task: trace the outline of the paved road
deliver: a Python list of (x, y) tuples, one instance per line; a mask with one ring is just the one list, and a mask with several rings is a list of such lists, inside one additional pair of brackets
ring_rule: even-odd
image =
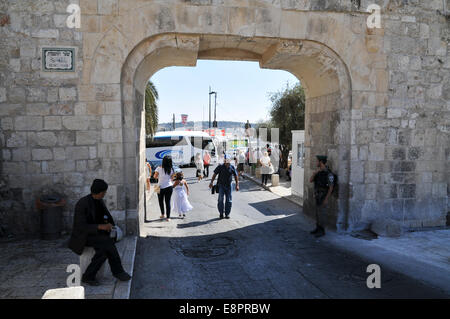
[[(216, 207), (217, 195), (211, 195), (208, 186), (209, 180), (196, 183), (194, 169), (184, 169), (191, 189), (190, 200), (195, 209), (184, 219), (173, 218), (170, 222), (159, 220), (159, 208), (154, 197), (144, 228), (149, 237), (138, 239), (133, 282), (131, 289), (131, 298), (358, 298), (449, 298), (445, 293), (383, 267), (382, 261), (365, 260), (331, 246), (321, 239), (316, 239), (309, 234), (313, 225), (311, 221), (303, 217), (298, 206), (265, 190), (249, 181), (241, 181), (241, 192), (233, 192), (233, 207), (230, 219), (219, 220)], [(380, 264), (382, 271), (382, 289), (368, 289), (366, 285), (366, 266), (373, 263)]]

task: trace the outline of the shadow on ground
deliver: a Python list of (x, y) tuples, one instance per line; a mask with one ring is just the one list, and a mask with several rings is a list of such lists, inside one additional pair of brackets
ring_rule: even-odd
[[(390, 270), (383, 265), (383, 260), (367, 260), (353, 254), (341, 250), (319, 239), (312, 238), (296, 214), (270, 221), (211, 235), (183, 237), (157, 237), (139, 238), (138, 244), (131, 298), (302, 298), (449, 298), (447, 294), (408, 277)], [(382, 270), (381, 289), (368, 289), (366, 282), (369, 275), (366, 271), (368, 264), (379, 264)], [(253, 205), (265, 214), (268, 206), (277, 207), (278, 199)], [(195, 227), (218, 219), (201, 222), (191, 222), (179, 228)]]

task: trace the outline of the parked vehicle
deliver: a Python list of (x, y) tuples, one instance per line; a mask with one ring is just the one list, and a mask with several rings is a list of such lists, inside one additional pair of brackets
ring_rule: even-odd
[(194, 166), (194, 158), (197, 153), (200, 153), (202, 157), (206, 149), (210, 152), (213, 162), (216, 156), (216, 148), (211, 137), (207, 133), (199, 131), (170, 131), (166, 132), (157, 132), (153, 138), (148, 138), (146, 142), (146, 158), (148, 162), (157, 161), (162, 161), (163, 157), (167, 155), (171, 156), (174, 164), (181, 166), (186, 165)]

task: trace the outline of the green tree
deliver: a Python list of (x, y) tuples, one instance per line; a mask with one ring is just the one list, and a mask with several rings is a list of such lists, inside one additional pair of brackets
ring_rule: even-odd
[(285, 89), (269, 95), (272, 105), (270, 112), (271, 120), (267, 123), (260, 123), (258, 127), (268, 127), (268, 139), (271, 140), (270, 135), (270, 128), (279, 128), (279, 139), (281, 155), (280, 168), (287, 168), (289, 152), (292, 148), (292, 130), (304, 130), (305, 124), (305, 95), (303, 87), (302, 88), (299, 82), (294, 87), (290, 88), (288, 84)]
[(145, 92), (145, 122), (146, 134), (152, 136), (154, 135), (157, 129), (158, 123), (158, 111), (157, 100), (159, 99), (158, 92), (154, 84), (150, 80), (147, 84)]

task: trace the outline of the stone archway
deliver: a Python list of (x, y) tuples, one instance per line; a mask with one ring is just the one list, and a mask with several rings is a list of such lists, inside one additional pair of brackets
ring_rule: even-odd
[[(386, 74), (376, 68), (376, 62), (384, 57), (373, 49), (369, 52), (372, 45), (363, 34), (352, 32), (352, 21), (363, 25), (364, 18), (363, 14), (355, 20), (343, 14), (291, 11), (285, 11), (269, 8), (222, 8), (218, 6), (198, 7), (152, 3), (127, 11), (111, 24), (101, 39), (91, 46), (92, 58), (88, 61), (82, 88), (83, 94), (92, 95), (97, 102), (107, 101), (105, 107), (120, 115), (122, 120), (121, 127), (108, 130), (105, 135), (118, 143), (110, 143), (103, 146), (103, 155), (118, 158), (113, 163), (121, 167), (117, 196), (118, 210), (126, 210), (128, 232), (135, 232), (137, 228), (138, 211), (143, 209), (144, 162), (145, 156), (143, 114), (143, 94), (146, 82), (156, 71), (169, 66), (195, 66), (197, 59), (223, 59), (259, 61), (261, 68), (281, 69), (290, 72), (299, 78), (306, 90), (307, 103), (306, 110), (306, 153), (305, 182), (314, 167), (314, 155), (319, 153), (328, 155), (333, 168), (339, 176), (339, 197), (333, 200), (329, 224), (341, 230), (361, 219), (361, 208), (353, 209), (349, 193), (351, 182), (351, 149), (354, 127), (353, 97), (361, 90), (368, 95), (387, 90), (385, 80)], [(312, 188), (306, 182), (304, 211), (312, 213)], [(103, 174), (107, 176), (113, 174), (108, 165), (103, 165)]]

